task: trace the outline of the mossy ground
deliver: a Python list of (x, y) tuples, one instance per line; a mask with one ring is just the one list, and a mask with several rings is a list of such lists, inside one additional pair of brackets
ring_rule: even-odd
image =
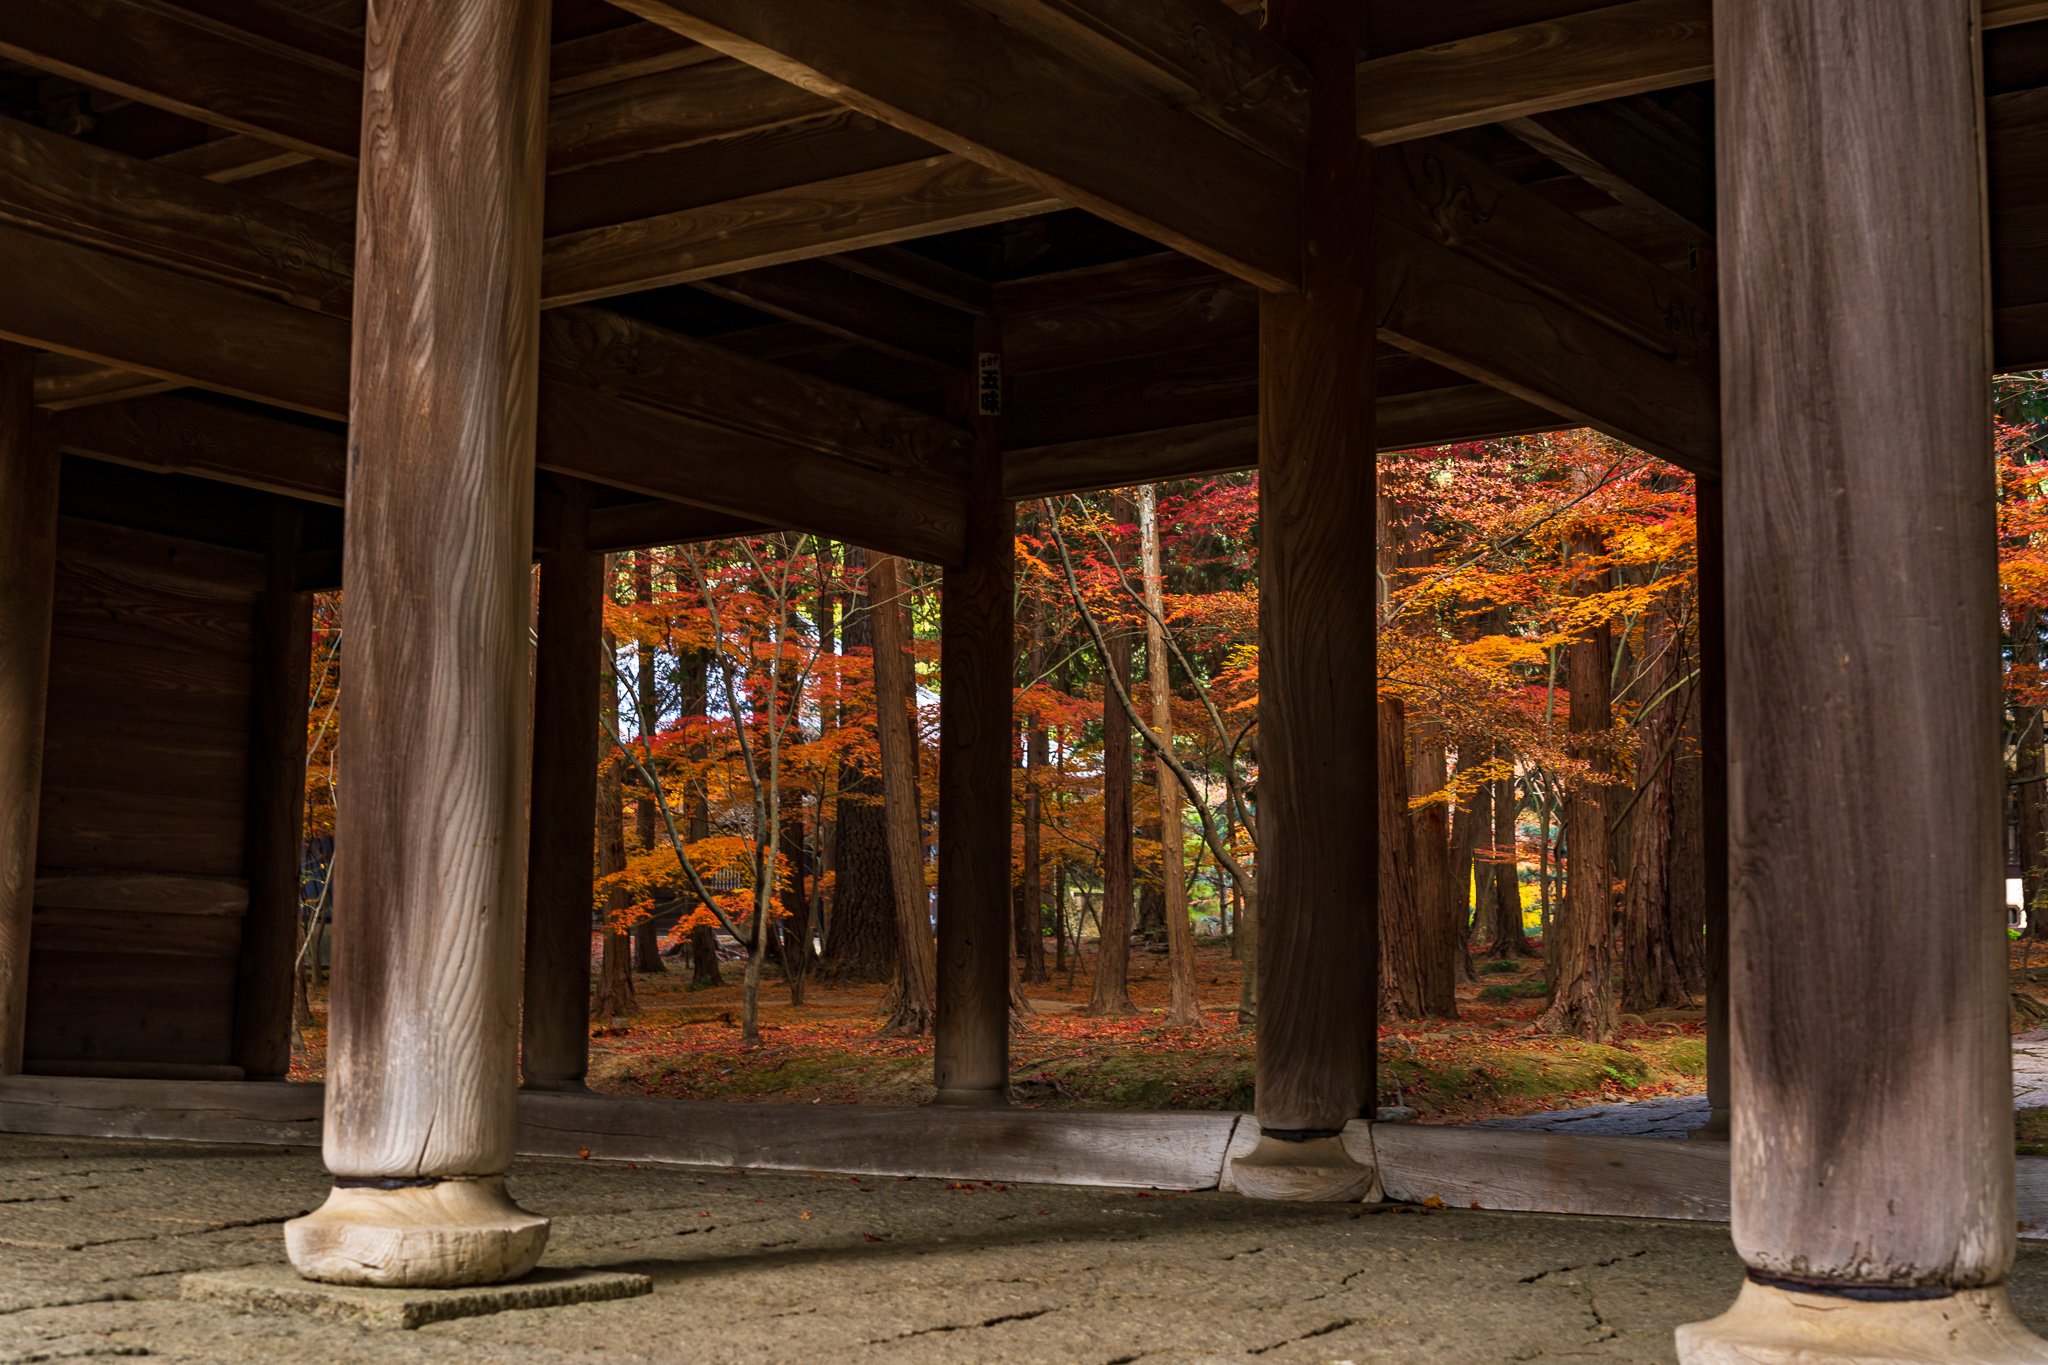
[[(891, 1104), (918, 1104), (932, 1097), (930, 1041), (883, 1034), (883, 987), (812, 985), (805, 1006), (793, 1009), (779, 980), (764, 982), (762, 1042), (751, 1048), (740, 1043), (738, 968), (727, 967), (731, 985), (696, 991), (673, 959), (667, 974), (638, 977), (639, 1015), (594, 1029), (590, 1084), (600, 1092), (711, 1100)], [(1480, 962), (1476, 981), (1460, 988), (1459, 1019), (1384, 1026), (1381, 1032), (1381, 1103), (1412, 1105), (1427, 1119), (1451, 1121), (1699, 1091), (1704, 1085), (1704, 1041), (1699, 1011), (1676, 1011), (1646, 1019), (1628, 1017), (1612, 1046), (1530, 1032), (1543, 1001), (1539, 963), (1519, 959)], [(1238, 968), (1222, 944), (1204, 943), (1198, 950), (1198, 975), (1205, 1018), (1196, 1028), (1167, 1028), (1163, 1021), (1167, 988), (1164, 956), (1141, 948), (1133, 953), (1131, 992), (1137, 1015), (1102, 1019), (1086, 1016), (1093, 946), (1072, 977), (1025, 988), (1034, 1007), (1012, 1039), (1013, 1089), (1017, 1102), (1034, 1107), (1245, 1110), (1254, 1105), (1253, 1039), (1236, 1029)], [(294, 1075), (315, 1079), (324, 1064), (324, 1029), (309, 1030)]]

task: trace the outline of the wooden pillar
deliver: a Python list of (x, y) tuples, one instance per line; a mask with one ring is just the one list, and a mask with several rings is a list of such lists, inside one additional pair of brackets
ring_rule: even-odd
[(1259, 455), (1261, 639), (1257, 1096), (1259, 1147), (1233, 1165), (1240, 1190), (1269, 1197), (1351, 1198), (1371, 1188), (1372, 1172), (1347, 1158), (1336, 1136), (1350, 1119), (1371, 1116), (1376, 1098), (1377, 901), (1376, 720), (1375, 667), (1376, 541), (1370, 151), (1355, 135), (1355, 60), (1359, 6), (1349, 0), (1271, 0), (1268, 30), (1309, 63), (1313, 78), (1306, 177), (1302, 290), (1260, 299)]
[(334, 986), (323, 1151), (337, 1186), (321, 1210), (286, 1227), (293, 1264), (310, 1279), (422, 1286), (490, 1282), (525, 1274), (545, 1246), (547, 1223), (512, 1204), (502, 1182), (514, 1141), (519, 956), (525, 882), (530, 573), (548, 8), (546, 0), (372, 0), (369, 8), (356, 276), (345, 587), (349, 615), (340, 733)]
[(579, 482), (549, 480), (542, 495), (554, 502), (559, 530), (552, 547), (540, 556), (540, 582), (534, 693), (533, 754), (522, 1015), (521, 1087), (528, 1090), (583, 1091), (588, 1064), (593, 890), (593, 812), (597, 807), (603, 626), (604, 556), (588, 549), (588, 488)]
[(1730, 1109), (1728, 1043), (1728, 790), (1726, 613), (1723, 493), (1719, 480), (1701, 478), (1697, 484), (1698, 617), (1700, 637), (1700, 676), (1698, 690), (1700, 712), (1702, 849), (1705, 879), (1703, 902), (1705, 950), (1707, 1082), (1710, 1111), (1708, 1123), (1693, 1135), (1704, 1139), (1725, 1140), (1729, 1135)]
[(59, 458), (54, 446), (35, 437), (32, 350), (0, 342), (0, 1075), (17, 1074), (22, 1066), (41, 780), (42, 745), (53, 603)]
[(1000, 338), (993, 323), (984, 318), (976, 327), (977, 380), (968, 411), (975, 437), (970, 475), (966, 561), (943, 571), (941, 612), (939, 834), (937, 881), (937, 964), (934, 1063), (939, 1103), (1006, 1104), (1009, 1074), (1011, 743), (1014, 558), (1013, 509), (1002, 490), (998, 423), (1002, 394)]
[(1991, 358), (1976, 0), (1721, 0), (1715, 5), (1726, 520), (1733, 1234), (1749, 1275), (1729, 1313), (1679, 1331), (1680, 1358), (1691, 1362), (1900, 1360), (2048, 1361), (2048, 1347), (2018, 1325), (2002, 1288), (2015, 1249), (2014, 1170), (2001, 857), (1999, 641), (1989, 395)]
[(280, 498), (271, 510), (266, 587), (257, 601), (244, 864), (250, 894), (238, 953), (233, 1058), (248, 1079), (282, 1079), (288, 1073), (291, 1049), (293, 972), (300, 923), (301, 853), (304, 819), (308, 693), (311, 679), (312, 597), (296, 590), (301, 515), (296, 506)]

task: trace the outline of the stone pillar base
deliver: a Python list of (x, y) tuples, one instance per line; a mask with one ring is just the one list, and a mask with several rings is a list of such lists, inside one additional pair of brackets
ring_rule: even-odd
[(1894, 1365), (1904, 1362), (1975, 1362), (1979, 1365), (2048, 1365), (2048, 1343), (2033, 1335), (2014, 1315), (2004, 1287), (1961, 1291), (1943, 1299), (1866, 1303), (1829, 1295), (1803, 1293), (1745, 1281), (1734, 1305), (1717, 1318), (1680, 1327), (1676, 1334), (1679, 1361), (1684, 1365)]
[(1239, 1194), (1254, 1198), (1310, 1202), (1346, 1202), (1377, 1201), (1382, 1197), (1376, 1168), (1354, 1159), (1339, 1136), (1287, 1142), (1261, 1134), (1250, 1151), (1230, 1158), (1231, 1184)]
[(285, 1240), (292, 1266), (306, 1279), (333, 1284), (393, 1287), (449, 1287), (499, 1283), (519, 1278), (534, 1268), (548, 1240), (549, 1220), (522, 1210), (508, 1197), (503, 1176), (445, 1178), (433, 1184), (392, 1189), (336, 1186), (320, 1209), (285, 1224)]

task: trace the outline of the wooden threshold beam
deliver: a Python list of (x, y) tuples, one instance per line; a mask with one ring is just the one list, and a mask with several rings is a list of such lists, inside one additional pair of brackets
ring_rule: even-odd
[[(1367, 141), (1384, 145), (1712, 79), (1711, 0), (1628, 0), (1581, 13), (1363, 61), (1359, 68), (1359, 133)], [(2048, 19), (2048, 5), (2039, 0), (1982, 0), (1982, 24), (1987, 30)]]
[(1267, 288), (1291, 288), (1299, 276), (1298, 174), (1192, 114), (1169, 106), (1076, 53), (1016, 29), (966, 0), (926, 0), (918, 5), (877, 7), (862, 0), (808, 0), (802, 5), (764, 5), (755, 0), (618, 0), (622, 7), (791, 82), (864, 112)]

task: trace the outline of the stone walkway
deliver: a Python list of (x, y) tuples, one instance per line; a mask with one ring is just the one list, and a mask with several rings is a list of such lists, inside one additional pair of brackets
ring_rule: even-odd
[[(313, 1151), (0, 1136), (0, 1365), (123, 1355), (177, 1362), (651, 1361), (1048, 1362), (1076, 1365), (1214, 1361), (1341, 1362), (1669, 1361), (1673, 1327), (1720, 1311), (1742, 1277), (1724, 1226), (1391, 1208), (1261, 1204), (1227, 1195), (706, 1172), (578, 1161), (519, 1161), (511, 1177), (515, 1195), (556, 1220), (545, 1265), (639, 1272), (655, 1282), (650, 1296), (438, 1322), (408, 1332), (254, 1312), (179, 1297), (187, 1272), (281, 1263), (280, 1222), (319, 1202), (328, 1182)], [(2025, 1247), (2012, 1281), (2016, 1303), (2030, 1322), (2048, 1322), (2048, 1248)]]
[[(1706, 1123), (1709, 1111), (1705, 1095), (1608, 1104), (1482, 1121), (1472, 1126), (1613, 1135), (1682, 1138)], [(2017, 1035), (2013, 1038), (2014, 1109), (2048, 1106), (2048, 1028)]]

